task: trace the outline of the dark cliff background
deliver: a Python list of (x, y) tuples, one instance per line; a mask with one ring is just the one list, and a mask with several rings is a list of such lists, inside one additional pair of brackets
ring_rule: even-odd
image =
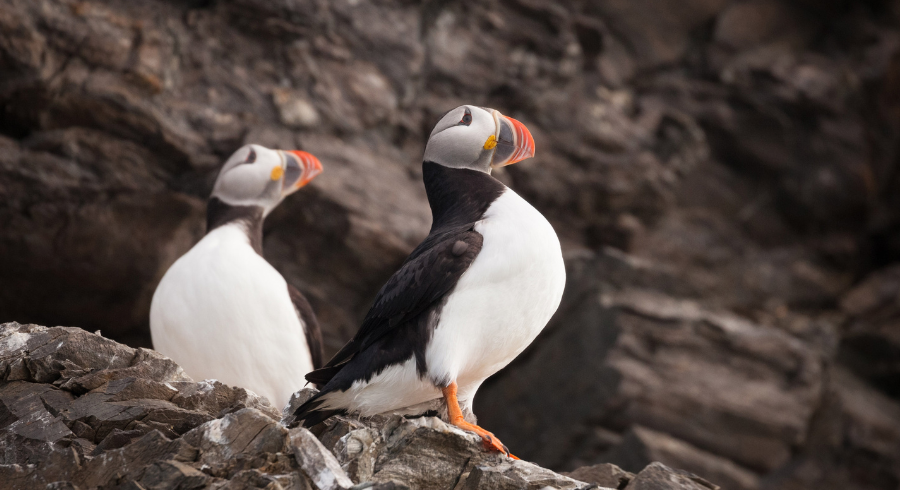
[(148, 308), (155, 285), (170, 264), (202, 236), (205, 201), (220, 163), (244, 142), (311, 151), (323, 161), (325, 174), (281, 205), (266, 222), (265, 256), (312, 300), (332, 353), (352, 334), (378, 288), (428, 230), (430, 216), (420, 180), (420, 157), (429, 131), (441, 113), (464, 102), (493, 107), (526, 123), (536, 139), (537, 157), (496, 173), (549, 218), (563, 241), (570, 276), (562, 307), (544, 334), (513, 366), (487, 381), (476, 400), (476, 414), (521, 457), (562, 471), (605, 460), (635, 470), (657, 459), (735, 489), (896, 489), (900, 484), (900, 31), (900, 1), (658, 0), (547, 1), (259, 0), (134, 1), (0, 0), (0, 320), (78, 326), (136, 346), (149, 346)]

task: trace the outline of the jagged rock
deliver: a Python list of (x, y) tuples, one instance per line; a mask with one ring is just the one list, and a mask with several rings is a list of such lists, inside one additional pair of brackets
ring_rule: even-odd
[[(65, 481), (85, 488), (118, 485), (160, 488), (223, 485), (229, 477), (241, 474), (242, 481), (264, 481), (305, 489), (305, 479), (293, 474), (297, 469), (286, 454), (287, 431), (277, 423), (277, 411), (266, 401), (249, 392), (214, 381), (192, 382), (173, 362), (155, 353), (148, 355), (79, 329), (48, 328), (11, 323), (0, 326), (0, 362), (21, 368), (4, 370), (7, 380), (0, 380), (0, 472), (16, 485), (38, 485)], [(264, 476), (254, 480), (246, 471), (264, 469)], [(98, 380), (105, 382), (87, 392), (84, 390)]]
[(345, 473), (331, 452), (323, 446), (321, 442), (307, 429), (301, 427), (293, 429), (290, 434), (290, 445), (298, 464), (308, 478), (321, 490), (345, 490), (352, 487), (353, 483)]
[(688, 490), (718, 490), (721, 488), (693, 474), (678, 470), (674, 470), (660, 463), (652, 463), (636, 475), (632, 481), (626, 486), (626, 490), (655, 490), (659, 489)]
[(208, 422), (193, 429), (182, 437), (184, 441), (200, 450), (201, 456), (197, 462), (204, 471), (214, 476), (225, 478), (229, 478), (238, 471), (262, 466), (267, 459), (267, 455), (280, 453), (286, 451), (287, 431), (274, 420), (257, 410), (246, 408)]
[(191, 381), (174, 362), (150, 349), (134, 349), (97, 335), (93, 335), (79, 328), (61, 327), (50, 328), (32, 325), (4, 324), (0, 336), (0, 379), (12, 381), (18, 380), (53, 384), (79, 394), (98, 388), (107, 382), (130, 377), (142, 377), (160, 382)]
[(500, 455), (484, 453), (480, 438), (443, 422), (440, 418), (427, 416), (411, 418), (396, 415), (376, 421), (369, 420), (357, 421), (357, 428), (349, 431), (335, 444), (334, 451), (341, 466), (354, 482), (402, 485), (409, 488), (578, 488), (586, 484), (523, 461), (515, 461)]
[(183, 463), (176, 461), (162, 461), (151, 464), (145, 471), (139, 482), (141, 488), (158, 490), (177, 489), (189, 490), (204, 487), (209, 479), (207, 475)]
[(423, 417), (407, 420), (398, 416), (390, 420), (382, 429), (381, 437), (384, 447), (377, 450), (377, 456), (374, 463), (372, 481), (379, 482), (397, 481), (411, 488), (420, 488), (424, 485), (430, 484), (437, 488), (452, 488), (468, 465), (483, 459), (496, 463), (501, 462), (503, 457), (493, 454), (486, 454), (481, 447), (481, 440), (474, 434), (462, 431), (433, 417)]
[(633, 479), (635, 475), (622, 469), (614, 464), (605, 463), (595, 465), (582, 467), (570, 472), (564, 473), (564, 475), (574, 479), (611, 488), (622, 490)]
[[(458, 484), (454, 488), (469, 490), (487, 489), (492, 490), (513, 490), (520, 489), (537, 490), (549, 488), (558, 489), (576, 489), (585, 487), (584, 483), (563, 476), (529, 463), (519, 462), (502, 463), (498, 465), (477, 465), (471, 468), (467, 473), (463, 473)], [(604, 487), (593, 486), (592, 489), (601, 490), (611, 490)]]
[[(181, 372), (164, 357), (138, 357), (133, 350), (88, 332), (11, 323), (0, 326), (1, 361), (22, 370), (7, 369), (3, 373), (25, 372), (27, 379), (0, 379), (0, 482), (15, 488), (190, 488), (391, 489), (412, 488), (478, 489), (718, 489), (703, 478), (653, 462), (634, 475), (609, 464), (579, 469), (565, 476), (533, 464), (484, 451), (481, 438), (432, 416), (384, 415), (362, 419), (349, 416), (335, 417), (310, 431), (301, 427), (288, 430), (266, 402), (255, 408), (246, 405), (260, 402), (254, 394), (216, 382), (158, 381), (154, 363), (165, 368), (162, 372)], [(872, 460), (873, 482), (890, 481), (900, 448), (900, 435), (894, 424), (900, 408), (847, 373), (836, 370), (801, 461), (818, 466), (825, 457), (840, 462), (828, 476), (847, 486), (850, 467), (838, 457), (840, 448), (852, 447)], [(647, 334), (638, 321), (667, 322), (662, 329), (683, 346), (727, 341), (733, 359), (745, 355), (741, 368), (760, 373), (741, 341), (745, 335), (756, 335), (755, 356), (774, 350), (786, 364), (795, 352), (779, 334), (756, 329), (729, 317), (695, 308), (688, 302), (664, 302), (628, 291), (593, 297), (600, 309), (615, 310), (610, 316), (623, 330), (618, 339), (638, 339)], [(608, 436), (612, 449), (604, 457), (636, 469), (654, 458), (675, 462), (733, 488), (750, 489), (762, 484), (756, 475), (676, 437), (635, 425), (622, 436)], [(29, 345), (45, 350), (54, 334), (53, 352), (64, 352), (76, 345), (95, 351), (70, 360), (44, 355), (35, 359)], [(768, 481), (785, 490), (796, 482), (815, 483), (801, 465)], [(310, 388), (297, 393), (285, 411), (285, 422), (290, 420), (290, 410), (316, 392)], [(108, 381), (85, 393), (85, 384), (67, 382), (85, 376)], [(676, 335), (680, 327), (692, 332), (688, 342)], [(669, 359), (669, 354), (657, 349), (659, 363)], [(802, 368), (792, 383), (803, 387)], [(802, 367), (803, 356), (794, 356), (793, 365)], [(120, 364), (116, 357), (134, 354)], [(640, 352), (633, 341), (629, 352)], [(837, 434), (827, 430), (840, 425)], [(637, 383), (623, 377), (621, 383)], [(132, 375), (120, 377), (124, 369)]]

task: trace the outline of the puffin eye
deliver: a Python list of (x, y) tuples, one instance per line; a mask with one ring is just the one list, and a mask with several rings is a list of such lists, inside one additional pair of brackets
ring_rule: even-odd
[(469, 126), (471, 124), (472, 120), (472, 116), (470, 110), (466, 107), (464, 116), (462, 118), (459, 123), (461, 125)]
[(257, 155), (254, 149), (252, 147), (246, 159), (243, 163), (246, 164), (250, 164), (255, 162), (257, 157)]

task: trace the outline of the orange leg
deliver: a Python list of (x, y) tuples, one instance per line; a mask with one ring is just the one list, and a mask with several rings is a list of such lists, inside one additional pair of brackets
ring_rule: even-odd
[(476, 425), (465, 421), (457, 398), (457, 382), (452, 382), (446, 387), (441, 389), (447, 404), (450, 423), (464, 430), (474, 432), (482, 438), (485, 449), (489, 451), (495, 451), (503, 453), (511, 458), (519, 460), (519, 458), (511, 454), (507, 448), (490, 432)]

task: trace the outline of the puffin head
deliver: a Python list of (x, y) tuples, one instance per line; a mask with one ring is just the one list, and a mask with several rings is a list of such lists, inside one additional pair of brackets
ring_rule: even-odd
[(319, 160), (311, 154), (303, 151), (272, 150), (256, 144), (251, 144), (238, 149), (227, 161), (221, 170), (215, 183), (211, 197), (217, 198), (227, 204), (235, 206), (257, 206), (263, 208), (264, 216), (272, 211), (284, 198), (307, 184), (316, 176), (322, 172), (322, 166)]
[(475, 106), (464, 105), (450, 111), (442, 117), (433, 130), (426, 145), (424, 160), (429, 161), (453, 168), (463, 168), (481, 171), (489, 174), (492, 168), (502, 167), (534, 156), (535, 146), (532, 136), (527, 128), (517, 120), (503, 115), (497, 110)]

